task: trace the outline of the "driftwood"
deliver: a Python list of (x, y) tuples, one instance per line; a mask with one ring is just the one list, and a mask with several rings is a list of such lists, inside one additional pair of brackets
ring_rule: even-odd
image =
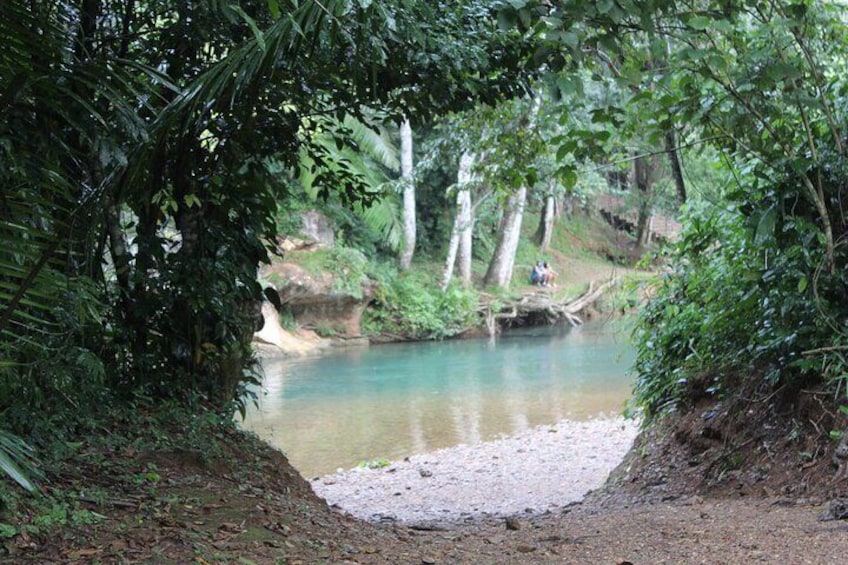
[[(550, 325), (566, 319), (572, 326), (580, 326), (583, 322), (579, 314), (603, 295), (608, 290), (620, 283), (620, 277), (615, 277), (595, 288), (594, 283), (590, 283), (588, 291), (576, 299), (568, 302), (558, 301), (549, 290), (541, 290), (523, 295), (518, 299), (504, 303), (490, 296), (485, 296), (480, 306), (479, 310), (484, 317), (489, 335), (494, 336), (498, 331), (501, 321), (505, 320), (528, 317), (532, 315), (545, 317)], [(500, 306), (496, 312), (493, 307), (496, 303)]]
[(597, 287), (599, 288), (593, 289), (594, 282), (590, 283), (589, 290), (580, 297), (564, 306), (565, 310), (570, 313), (575, 315), (580, 312), (600, 298), (607, 290), (616, 286), (620, 283), (620, 277), (615, 277)]

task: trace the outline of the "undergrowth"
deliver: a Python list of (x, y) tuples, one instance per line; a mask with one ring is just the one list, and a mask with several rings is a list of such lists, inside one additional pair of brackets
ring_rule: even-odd
[(478, 323), (476, 309), (479, 294), (476, 290), (453, 283), (443, 293), (439, 288), (438, 281), (425, 271), (414, 271), (403, 273), (388, 268), (377, 273), (372, 306), (367, 310), (363, 319), (363, 329), (366, 334), (374, 336), (385, 335), (403, 336), (410, 339), (443, 339), (457, 334)]
[[(106, 519), (96, 508), (106, 503), (114, 486), (129, 484), (155, 494), (162, 478), (155, 462), (147, 461), (128, 466), (125, 462), (117, 463), (111, 453), (124, 457), (164, 451), (191, 454), (200, 464), (210, 466), (229, 457), (225, 447), (227, 440), (235, 431), (235, 424), (229, 416), (205, 408), (201, 400), (188, 404), (172, 401), (154, 404), (142, 398), (131, 402), (91, 408), (85, 413), (64, 413), (50, 420), (56, 429), (38, 444), (37, 475), (29, 474), (36, 487), (35, 493), (28, 493), (8, 478), (0, 478), (0, 540), (20, 536), (46, 535), (59, 528), (88, 526)], [(232, 467), (246, 463), (232, 461)], [(97, 471), (93, 476), (87, 470)]]
[(695, 210), (686, 217), (684, 234), (667, 259), (670, 268), (656, 294), (643, 310), (635, 332), (637, 385), (636, 400), (649, 417), (669, 408), (685, 407), (704, 395), (719, 399), (729, 392), (749, 388), (744, 379), (754, 379), (771, 389), (798, 390), (825, 381), (842, 394), (848, 364), (842, 354), (844, 336), (833, 323), (844, 318), (844, 285), (838, 272), (834, 278), (821, 274), (821, 249), (814, 244), (816, 230), (799, 218), (782, 225), (774, 240), (762, 235), (762, 229), (740, 214), (726, 210), (713, 211)]

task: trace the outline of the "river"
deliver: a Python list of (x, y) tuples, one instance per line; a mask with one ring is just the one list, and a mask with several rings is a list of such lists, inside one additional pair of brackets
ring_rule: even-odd
[(336, 350), (316, 356), (293, 358), (270, 358), (263, 361), (265, 377), (258, 407), (251, 406), (242, 425), (285, 452), (292, 464), (307, 478), (368, 462), (397, 459), (436, 449), (494, 439), (564, 419), (581, 420), (620, 414), (632, 389), (632, 377), (628, 374), (634, 355), (627, 333), (614, 323), (590, 323), (578, 328), (560, 327), (530, 328), (506, 333), (493, 342), (486, 339), (404, 343)]

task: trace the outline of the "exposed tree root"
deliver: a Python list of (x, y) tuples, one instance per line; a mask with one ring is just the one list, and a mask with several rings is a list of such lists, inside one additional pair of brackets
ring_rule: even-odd
[(558, 300), (550, 291), (542, 290), (524, 294), (519, 298), (505, 302), (501, 299), (485, 294), (478, 310), (484, 317), (489, 335), (494, 336), (507, 321), (531, 318), (543, 319), (550, 324), (554, 324), (564, 320), (576, 327), (583, 324), (580, 314), (606, 293), (610, 289), (618, 285), (621, 281), (621, 277), (615, 277), (596, 287), (592, 281), (586, 293), (576, 299), (569, 301)]

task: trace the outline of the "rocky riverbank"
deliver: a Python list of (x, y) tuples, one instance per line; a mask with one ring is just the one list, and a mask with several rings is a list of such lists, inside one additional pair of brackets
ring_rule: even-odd
[(463, 445), (414, 456), (374, 468), (365, 466), (314, 479), (311, 484), (316, 493), (331, 504), (357, 517), (376, 522), (395, 521), (402, 523), (445, 522), (454, 523), (484, 518), (517, 515), (536, 515), (559, 510), (582, 499), (586, 493), (601, 486), (610, 472), (621, 462), (637, 434), (637, 424), (622, 417), (579, 422), (563, 420), (554, 425), (537, 427), (517, 435), (473, 445)]
[[(705, 467), (693, 466), (678, 425), (672, 421), (657, 434), (641, 434), (613, 481), (585, 496), (582, 503), (568, 504), (599, 484), (621, 455), (604, 447), (628, 438), (627, 424), (611, 420), (586, 424), (562, 423), (490, 443), (445, 450), (411, 458), (375, 471), (351, 471), (347, 479), (305, 481), (282, 454), (251, 435), (217, 425), (210, 419), (170, 423), (166, 430), (147, 420), (141, 428), (136, 413), (85, 445), (71, 456), (45, 492), (64, 492), (77, 509), (62, 529), (35, 521), (32, 507), (17, 508), (18, 531), (0, 542), (0, 563), (217, 563), (230, 562), (271, 563), (452, 564), (721, 563), (835, 563), (844, 561), (846, 538), (845, 520), (826, 517), (832, 497), (786, 495), (768, 496), (763, 481), (746, 487), (744, 475), (727, 475), (732, 488), (719, 497), (703, 483)], [(329, 507), (312, 489), (326, 497), (328, 488), (368, 495), (355, 505), (344, 501), (346, 508), (370, 519), (361, 520)], [(776, 447), (766, 454), (775, 461), (798, 454), (796, 444), (770, 443)], [(779, 473), (788, 488), (810, 479), (809, 475)], [(139, 436), (167, 438), (167, 444), (158, 447), (141, 441)], [(569, 492), (567, 488), (587, 476), (589, 483)], [(432, 504), (429, 497), (451, 492), (452, 496)], [(832, 475), (828, 458), (821, 461), (822, 471)], [(413, 514), (416, 505), (425, 506), (429, 515)], [(604, 439), (594, 445), (586, 438)]]

